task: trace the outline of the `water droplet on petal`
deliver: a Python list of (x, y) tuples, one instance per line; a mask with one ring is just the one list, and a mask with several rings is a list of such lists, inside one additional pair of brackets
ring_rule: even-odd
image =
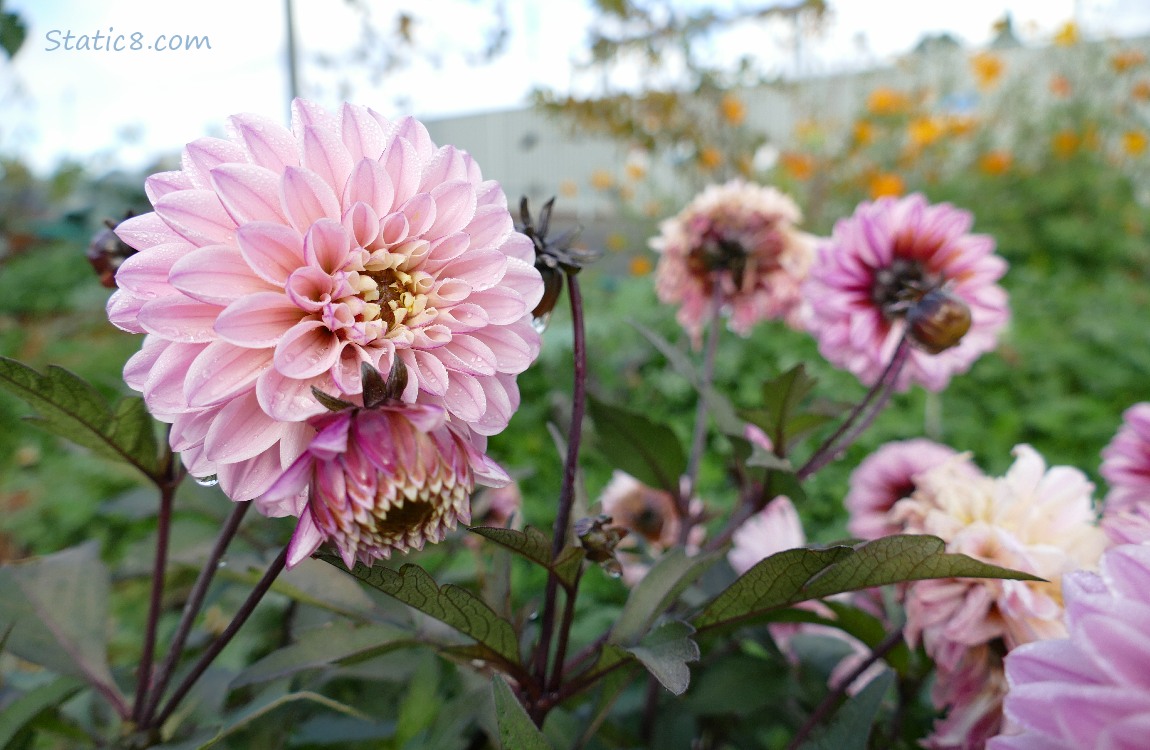
[(532, 319), (532, 326), (537, 333), (542, 334), (548, 326), (551, 315), (552, 313), (548, 312)]
[(212, 474), (202, 477), (193, 477), (193, 480), (199, 485), (205, 487), (212, 487), (218, 485), (219, 481), (217, 475)]
[(227, 567), (227, 563), (226, 559), (221, 559), (217, 564), (217, 568), (221, 569)]

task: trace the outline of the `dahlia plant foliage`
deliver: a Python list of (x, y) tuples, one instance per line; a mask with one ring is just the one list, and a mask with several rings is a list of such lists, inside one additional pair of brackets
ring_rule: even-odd
[[(110, 323), (142, 338), (122, 375), (133, 395), (113, 403), (72, 373), (2, 360), (0, 383), (35, 408), (42, 426), (136, 470), (159, 495), (142, 643), (115, 644), (120, 664), (107, 663), (108, 575), (92, 545), (0, 568), (0, 644), (10, 653), (68, 681), (38, 704), (22, 697), (24, 721), (0, 719), (0, 738), (15, 738), (42, 708), (82, 694), (101, 734), (83, 740), (122, 748), (240, 746), (258, 717), (290, 701), (318, 705), (311, 729), (283, 737), (284, 746), (317, 746), (333, 715), (388, 747), (621, 748), (731, 747), (1138, 748), (1150, 734), (1150, 404), (1133, 405), (1103, 457), (1104, 502), (1081, 469), (1052, 465), (1025, 443), (1001, 477), (983, 472), (972, 455), (918, 435), (913, 426), (857, 463), (843, 488), (809, 481), (843, 457), (895, 396), (918, 386), (935, 394), (995, 349), (1010, 320), (1003, 259), (969, 212), (918, 193), (863, 202), (823, 239), (803, 230), (800, 206), (780, 190), (742, 180), (708, 186), (652, 237), (655, 295), (683, 329), (680, 342), (643, 330), (693, 392), (694, 421), (681, 429), (592, 392), (596, 361), (579, 279), (599, 253), (551, 230), (551, 202), (534, 219), (524, 198), (517, 226), (503, 191), (464, 150), (434, 143), (423, 124), (347, 103), (336, 111), (297, 99), (289, 128), (255, 114), (231, 117), (228, 137), (192, 140), (176, 169), (146, 179), (153, 211), (126, 219), (114, 230), (124, 256), (105, 268)], [(569, 331), (572, 365), (550, 427), (559, 455), (536, 449), (538, 467), (501, 465), (497, 439), (524, 405), (516, 380), (533, 366), (548, 336), (562, 344)], [(812, 337), (810, 349), (857, 380), (855, 392), (827, 393), (803, 364), (761, 363), (759, 395), (724, 394), (715, 386), (718, 352), (775, 326)], [(409, 714), (372, 716), (376, 704), (350, 699), (347, 684), (398, 669), (416, 695), (437, 679), (449, 683), (457, 722), (408, 732)], [(746, 685), (803, 684), (804, 700), (778, 701), (748, 718), (685, 722), (679, 708), (732, 702), (735, 671)], [(211, 548), (183, 549), (175, 522), (191, 478), (214, 488), (210, 503), (225, 507)], [(281, 639), (229, 677), (223, 652), (280, 598)], [(814, 544), (802, 524), (812, 492), (833, 493), (849, 518), (842, 542)], [(275, 540), (252, 558), (264, 572), (223, 574), (227, 552), (248, 535)], [(550, 496), (527, 498), (516, 481), (548, 462), (562, 465)], [(68, 595), (93, 603), (88, 626), (54, 615), (53, 598)], [(589, 443), (612, 475), (596, 496), (583, 486)], [(396, 654), (439, 657), (426, 669), (397, 661)]]

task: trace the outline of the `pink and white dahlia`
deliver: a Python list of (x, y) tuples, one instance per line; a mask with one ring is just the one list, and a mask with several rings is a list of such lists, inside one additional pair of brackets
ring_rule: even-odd
[(894, 383), (899, 391), (916, 382), (933, 391), (943, 390), (953, 374), (965, 372), (980, 355), (995, 348), (999, 334), (1009, 319), (1006, 292), (996, 283), (1006, 271), (1006, 262), (994, 253), (993, 238), (969, 233), (973, 220), (971, 214), (945, 203), (931, 206), (920, 193), (901, 198), (886, 198), (860, 204), (852, 217), (836, 222), (831, 238), (821, 244), (803, 293), (808, 304), (807, 327), (818, 340), (820, 353), (830, 362), (855, 374), (867, 386), (878, 381), (905, 333), (915, 347)]
[(1078, 572), (1067, 575), (1063, 581), (1068, 637), (1024, 645), (1006, 657), (1006, 671), (1009, 687), (1005, 702), (1007, 732), (988, 743), (990, 750), (1077, 750), (1084, 748), (1115, 750), (1144, 750), (1150, 740), (1150, 646), (1146, 637), (1150, 630), (1150, 544), (1112, 547), (1100, 560), (1100, 573)]
[(733, 545), (728, 554), (728, 561), (735, 572), (741, 575), (758, 563), (776, 553), (806, 546), (806, 536), (794, 505), (788, 497), (780, 495), (769, 502), (764, 509), (742, 523), (732, 536)]
[(953, 656), (936, 656), (936, 675), (931, 691), (932, 702), (937, 707), (946, 707), (946, 715), (935, 722), (930, 735), (919, 744), (931, 750), (982, 750), (989, 739), (1000, 733), (1003, 723), (1003, 701), (1008, 688), (999, 644), (986, 644), (975, 647), (947, 644)]
[[(123, 222), (116, 233), (139, 252), (121, 265), (116, 278), (119, 289), (108, 302), (109, 319), (124, 330), (147, 334), (142, 349), (125, 366), (125, 381), (143, 394), (152, 414), (171, 424), (171, 444), (194, 476), (217, 475), (223, 491), (234, 500), (258, 499), (306, 447), (316, 431), (307, 421), (325, 410), (312, 395), (312, 387), (344, 398), (361, 393), (361, 362), (387, 374), (398, 360), (410, 376), (403, 400), (442, 408), (450, 420), (479, 437), (501, 432), (519, 403), (515, 377), (536, 357), (539, 344), (528, 315), (543, 293), (530, 240), (515, 231), (499, 184), (485, 180), (471, 156), (450, 146), (436, 147), (421, 124), (410, 117), (393, 122), (367, 108), (347, 104), (335, 115), (311, 102), (295, 100), (291, 130), (254, 115), (235, 115), (228, 139), (202, 138), (184, 148), (181, 170), (151, 175), (145, 186), (155, 211)], [(258, 501), (267, 515), (299, 514), (302, 497), (277, 503)]]
[(324, 541), (334, 544), (349, 569), (358, 561), (370, 566), (375, 560), (442, 540), (448, 531), (470, 520), (470, 496), (477, 482), (498, 487), (511, 481), (505, 472), (473, 445), (466, 428), (452, 422), (443, 406), (390, 402), (369, 408), (353, 408), (323, 414), (308, 420), (317, 433), (304, 451), (266, 492), (270, 502), (289, 502), (305, 491), (308, 499), (287, 552), (289, 568), (310, 556)]
[(1103, 461), (1099, 471), (1110, 485), (1103, 507), (1102, 526), (1111, 540), (1118, 544), (1150, 541), (1150, 403), (1138, 403), (1126, 410), (1123, 415), (1123, 425), (1102, 453)]
[[(850, 476), (848, 493), (844, 501), (850, 516), (848, 527), (850, 533), (861, 539), (873, 539), (903, 532), (904, 528), (891, 517), (890, 511), (898, 501), (911, 496), (917, 488), (916, 479), (921, 473), (939, 466), (957, 455), (953, 449), (929, 440), (920, 438), (887, 443), (863, 460)], [(971, 463), (965, 462), (973, 475), (980, 473)]]
[(774, 188), (736, 180), (720, 185), (710, 185), (676, 216), (661, 223), (659, 236), (650, 240), (650, 246), (661, 254), (656, 270), (656, 291), (661, 302), (679, 305), (677, 320), (698, 344), (704, 326), (714, 314), (715, 284), (719, 284), (719, 303), (729, 317), (729, 328), (744, 336), (762, 319), (785, 319), (797, 328), (801, 285), (813, 258), (813, 237), (796, 230), (802, 214), (792, 199)]

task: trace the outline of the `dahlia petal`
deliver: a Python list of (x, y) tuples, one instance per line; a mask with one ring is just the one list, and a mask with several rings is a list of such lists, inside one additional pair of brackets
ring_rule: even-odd
[(307, 231), (304, 242), (304, 255), (307, 262), (322, 269), (327, 273), (331, 274), (342, 268), (347, 261), (351, 246), (351, 239), (340, 222), (328, 219), (319, 219)]
[(510, 215), (504, 206), (481, 206), (477, 207), (474, 215), (465, 228), (465, 232), (469, 236), (471, 246), (478, 249), (491, 248), (498, 248), (504, 243), (514, 230), (514, 224)]
[(469, 297), (469, 301), (478, 305), (486, 311), (490, 323), (496, 325), (507, 325), (520, 319), (529, 311), (522, 295), (515, 290), (499, 287), (489, 289), (472, 293)]
[(395, 123), (397, 135), (412, 144), (422, 164), (427, 164), (434, 156), (437, 148), (424, 125), (412, 116), (406, 116), (401, 118)]
[(406, 216), (400, 212), (395, 212), (381, 219), (378, 237), (384, 245), (390, 246), (398, 243), (407, 238), (410, 232), (410, 226)]
[(414, 146), (407, 140), (397, 135), (387, 147), (382, 158), (382, 162), (387, 172), (394, 190), (394, 205), (402, 205), (416, 194), (420, 181), (419, 177), (422, 170), (422, 163)]
[(213, 328), (220, 338), (238, 346), (253, 348), (269, 348), (274, 346), (282, 336), (302, 319), (304, 312), (283, 294), (276, 292), (258, 292), (239, 299), (220, 312)]
[(497, 206), (506, 210), (508, 204), (506, 196), (499, 182), (495, 180), (487, 180), (479, 183), (476, 189), (477, 195), (478, 205), (483, 206)]
[(211, 304), (226, 305), (246, 295), (275, 290), (273, 285), (255, 275), (239, 250), (230, 246), (214, 245), (197, 249), (181, 257), (171, 266), (170, 275), (171, 286), (194, 299)]
[(434, 350), (437, 355), (449, 370), (453, 370), (473, 375), (491, 375), (495, 373), (498, 360), (494, 352), (478, 338), (467, 335), (455, 335), (443, 346)]
[(454, 260), (446, 271), (452, 277), (466, 282), (473, 290), (477, 291), (490, 288), (500, 283), (510, 259), (498, 250), (474, 250)]
[(137, 216), (132, 217), (118, 224), (114, 232), (123, 241), (134, 249), (142, 251), (157, 245), (172, 243), (186, 243), (185, 238), (178, 234), (169, 226), (154, 211)]
[(291, 130), (297, 142), (302, 143), (305, 136), (305, 128), (310, 127), (320, 128), (332, 132), (340, 132), (340, 124), (338, 118), (317, 103), (297, 97), (291, 102)]
[(139, 323), (147, 332), (168, 340), (189, 343), (206, 343), (216, 338), (213, 326), (222, 308), (178, 295), (153, 299), (142, 306), (139, 313)]
[(138, 391), (142, 391), (145, 382), (157, 359), (172, 343), (163, 339), (147, 336), (140, 350), (130, 357), (124, 366), (123, 375), (126, 384), (131, 388)]
[(379, 216), (371, 206), (361, 201), (353, 204), (349, 210), (344, 213), (343, 226), (350, 235), (353, 245), (362, 248), (370, 247), (379, 234), (380, 228)]
[(315, 266), (305, 266), (294, 271), (289, 278), (285, 286), (285, 292), (288, 299), (299, 309), (308, 313), (316, 313), (330, 306), (334, 285), (334, 281), (328, 273)]
[(257, 456), (246, 461), (218, 465), (216, 473), (221, 490), (232, 500), (254, 500), (263, 494), (281, 474), (283, 470), (279, 460), (279, 450), (274, 446)]
[(230, 244), (234, 241), (236, 224), (223, 207), (215, 192), (205, 189), (196, 189), (169, 193), (158, 200), (154, 205), (155, 213), (178, 234), (197, 246), (204, 246), (214, 244)]
[[(234, 398), (251, 388), (260, 374), (272, 365), (271, 351), (264, 349), (253, 349), (237, 346), (226, 341), (215, 341), (207, 346), (196, 358), (187, 370), (184, 382), (184, 396), (189, 406), (198, 407), (212, 406)], [(223, 460), (209, 455), (210, 460)]]
[(339, 339), (322, 321), (312, 320), (305, 320), (298, 323), (282, 335), (276, 345), (274, 356), (275, 368), (284, 376), (301, 380), (317, 376), (329, 370), (338, 360), (342, 348)]
[(184, 395), (184, 380), (190, 366), (206, 346), (201, 344), (184, 344), (176, 343), (169, 346), (157, 357), (140, 390), (152, 413), (178, 414), (188, 410), (189, 406)]
[(437, 320), (454, 332), (470, 332), (481, 328), (487, 325), (489, 321), (485, 311), (479, 306), (468, 302), (441, 309)]
[(444, 397), (444, 404), (448, 411), (466, 422), (474, 422), (482, 416), (487, 406), (485, 393), (475, 377), (460, 372), (450, 372), (448, 387)]
[[(362, 392), (362, 381), (361, 370), (362, 364), (371, 360), (360, 345), (350, 344), (342, 348), (339, 360), (331, 369), (331, 375), (338, 390), (344, 394), (355, 394)], [(381, 372), (390, 372), (390, 367), (382, 368), (376, 367)]]
[(436, 396), (441, 396), (446, 393), (448, 386), (448, 373), (442, 362), (430, 352), (406, 349), (399, 351), (400, 358), (407, 365), (420, 389)]
[(191, 189), (195, 187), (188, 176), (183, 171), (172, 171), (155, 173), (145, 180), (145, 193), (150, 203), (154, 204), (158, 199), (167, 194), (181, 190)]
[(333, 382), (326, 374), (303, 380), (285, 376), (273, 367), (264, 372), (256, 381), (256, 392), (261, 406), (270, 417), (283, 421), (301, 421), (326, 411), (310, 390), (314, 387), (326, 393), (334, 393)]
[[(298, 523), (289, 543), (286, 565), (286, 569), (290, 570), (308, 558), (317, 551), (324, 541), (324, 537), (314, 522), (311, 512), (306, 510), (301, 515)], [(349, 570), (354, 566), (348, 565)]]
[(281, 207), (279, 197), (279, 174), (259, 165), (231, 163), (216, 167), (211, 173), (211, 183), (224, 208), (232, 219), (239, 225), (254, 221), (287, 222)]
[(420, 188), (420, 192), (430, 192), (432, 188), (449, 182), (460, 181), (468, 181), (468, 164), (469, 158), (466, 152), (449, 145), (438, 149), (424, 167)]
[(437, 208), (434, 198), (429, 193), (419, 193), (405, 201), (398, 210), (406, 217), (409, 227), (408, 233), (410, 237), (419, 237), (427, 233), (436, 220), (436, 212)]
[(370, 160), (374, 162), (378, 160), (384, 149), (386, 135), (383, 128), (365, 107), (345, 103), (342, 108), (340, 122), (342, 139), (353, 160)]
[(267, 222), (255, 222), (246, 224), (238, 229), (236, 235), (237, 243), (244, 258), (255, 273), (271, 283), (282, 285), (293, 270), (304, 264), (304, 239), (300, 233), (288, 226)]
[(116, 273), (116, 283), (118, 287), (144, 299), (152, 299), (171, 294), (175, 291), (169, 282), (168, 275), (174, 263), (195, 247), (185, 242), (176, 242), (155, 245), (124, 260)]
[[(282, 465), (289, 466), (304, 453), (310, 441), (316, 434), (316, 429), (306, 422), (288, 422), (283, 424), (283, 431), (280, 441), (280, 459)], [(292, 514), (299, 515), (298, 507)]]
[[(438, 307), (449, 306), (454, 303), (461, 302), (469, 297), (472, 291), (471, 286), (462, 280), (451, 278), (442, 279), (436, 283), (429, 297), (432, 303)], [(482, 307), (482, 303), (477, 303)]]
[[(513, 399), (512, 395), (499, 377), (483, 377), (476, 379), (483, 389), (486, 401), (486, 409), (482, 417), (469, 425), (476, 432), (482, 435), (492, 435), (497, 434), (506, 428), (518, 404), (517, 398)], [(510, 388), (514, 389), (513, 381)]]
[(538, 336), (526, 321), (501, 327), (492, 326), (476, 331), (471, 334), (475, 339), (485, 344), (493, 353), (497, 367), (500, 372), (517, 374), (527, 369), (538, 354)]
[(351, 206), (358, 202), (363, 202), (372, 208), (376, 214), (381, 216), (389, 214), (394, 210), (395, 193), (392, 181), (383, 165), (376, 161), (363, 159), (354, 166), (343, 192), (343, 206)]
[(326, 218), (338, 221), (342, 216), (337, 196), (332, 187), (318, 175), (308, 169), (287, 167), (281, 180), (281, 201), (285, 211), (293, 227), (302, 234), (319, 219)]
[(253, 163), (278, 173), (287, 167), (298, 167), (300, 162), (297, 144), (290, 131), (268, 118), (250, 114), (241, 114), (231, 117), (230, 121), (245, 145)]
[(241, 146), (228, 140), (210, 137), (204, 137), (189, 143), (182, 152), (181, 160), (183, 171), (188, 177), (193, 187), (203, 189), (211, 187), (210, 174), (212, 169), (224, 163), (235, 162), (243, 163), (247, 161), (247, 154)]
[(283, 431), (284, 423), (272, 419), (260, 408), (253, 388), (228, 402), (222, 408), (206, 434), (204, 441), (205, 456), (212, 461), (233, 463), (250, 459), (272, 447), (279, 439)]
[(342, 195), (353, 164), (351, 156), (339, 136), (337, 130), (305, 125), (303, 136), (303, 145), (302, 162), (303, 166), (320, 176), (325, 182), (333, 188), (336, 195)]
[(500, 284), (517, 292), (523, 297), (525, 310), (533, 310), (542, 298), (544, 287), (539, 273), (532, 264), (525, 263), (515, 258), (508, 258), (508, 262), (505, 268)]
[(106, 305), (106, 314), (110, 322), (118, 328), (130, 333), (142, 334), (147, 332), (140, 325), (138, 320), (139, 310), (147, 300), (119, 290), (110, 296)]
[(183, 452), (202, 445), (209, 429), (213, 424), (219, 412), (219, 408), (210, 408), (202, 410), (180, 414), (172, 423), (169, 433), (169, 441), (172, 451)]
[(533, 266), (535, 258), (534, 246), (531, 240), (524, 235), (514, 231), (507, 239), (500, 248), (507, 256), (528, 265)]

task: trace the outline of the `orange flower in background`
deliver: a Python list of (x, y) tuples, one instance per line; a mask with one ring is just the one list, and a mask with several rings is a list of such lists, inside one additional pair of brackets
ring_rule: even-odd
[(921, 148), (930, 146), (941, 138), (945, 131), (941, 119), (935, 116), (920, 116), (911, 121), (908, 126), (908, 136), (913, 146)]
[(1129, 156), (1140, 156), (1146, 151), (1150, 141), (1144, 132), (1132, 130), (1123, 133), (1121, 137), (1122, 150)]
[(703, 147), (697, 156), (700, 167), (705, 170), (710, 171), (715, 169), (722, 165), (724, 161), (724, 156), (720, 150), (712, 146)]
[(738, 126), (744, 122), (746, 115), (746, 109), (744, 103), (737, 97), (731, 94), (725, 94), (720, 101), (720, 112), (724, 120), (733, 126)]
[(1132, 49), (1127, 49), (1116, 53), (1110, 60), (1112, 66), (1117, 73), (1123, 73), (1128, 71), (1145, 63), (1147, 59), (1145, 54), (1138, 50)]
[(974, 131), (978, 123), (977, 118), (971, 115), (952, 115), (945, 119), (945, 126), (949, 134), (956, 136), (963, 136), (968, 135)]
[(652, 271), (653, 267), (651, 260), (643, 256), (636, 256), (631, 259), (629, 263), (629, 271), (632, 276), (643, 276), (648, 274)]
[(594, 189), (603, 191), (608, 190), (614, 186), (615, 180), (612, 174), (608, 171), (604, 169), (596, 169), (592, 174), (589, 181)]
[(568, 179), (560, 182), (559, 187), (559, 191), (560, 195), (566, 198), (571, 198), (576, 196), (578, 192), (578, 186), (575, 181)]
[(808, 180), (813, 176), (814, 166), (814, 161), (812, 157), (805, 154), (790, 152), (784, 152), (780, 158), (780, 162), (784, 170), (793, 178), (800, 181), (804, 181)]
[(1063, 130), (1056, 133), (1051, 140), (1051, 147), (1053, 152), (1060, 158), (1067, 158), (1075, 153), (1081, 144), (1081, 140), (1077, 133), (1071, 130)]
[(1135, 83), (1131, 89), (1131, 95), (1135, 100), (1142, 101), (1146, 101), (1150, 100), (1150, 80), (1142, 80)]
[(1056, 45), (1065, 46), (1075, 45), (1080, 39), (1079, 29), (1077, 25), (1074, 21), (1066, 21), (1054, 35), (1053, 40)]
[(823, 129), (815, 119), (808, 118), (802, 120), (795, 125), (795, 132), (797, 137), (803, 140), (819, 140), (824, 134)]
[(622, 251), (627, 247), (628, 241), (626, 235), (619, 232), (613, 232), (608, 235), (605, 240), (606, 247), (609, 251), (616, 252)]
[(981, 52), (971, 57), (970, 63), (977, 85), (982, 90), (988, 90), (994, 87), (1000, 79), (1005, 69), (1005, 64), (1000, 56), (987, 52)]
[(871, 114), (880, 115), (891, 115), (903, 113), (911, 106), (910, 98), (903, 92), (886, 87), (880, 87), (871, 91), (867, 99), (867, 109)]
[(996, 150), (985, 153), (979, 158), (979, 170), (988, 175), (995, 176), (1004, 174), (1009, 170), (1013, 162), (1013, 158), (1010, 152), (1003, 150)]
[(870, 178), (869, 183), (869, 194), (873, 201), (886, 196), (894, 197), (901, 196), (905, 191), (905, 184), (901, 177), (892, 173), (877, 173)]
[(866, 120), (859, 120), (854, 124), (853, 131), (853, 139), (855, 144), (862, 146), (867, 145), (874, 141), (876, 128), (872, 123)]
[(1072, 86), (1069, 80), (1064, 75), (1055, 75), (1050, 78), (1049, 89), (1051, 93), (1060, 98), (1068, 98), (1072, 93)]

